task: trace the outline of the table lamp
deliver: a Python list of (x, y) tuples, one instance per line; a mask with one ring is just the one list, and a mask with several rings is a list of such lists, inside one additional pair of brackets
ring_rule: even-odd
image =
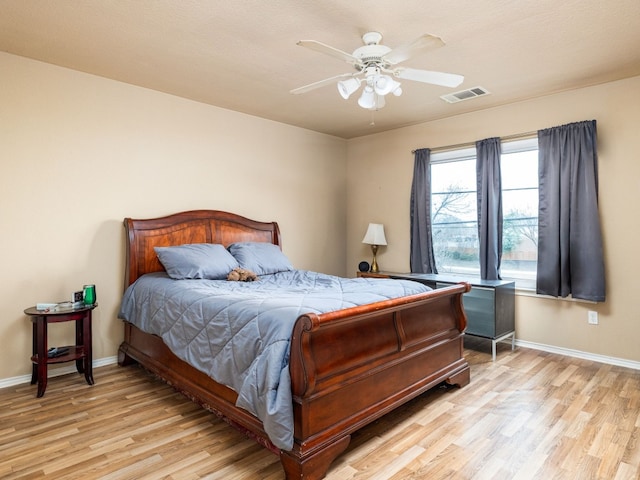
[(370, 272), (377, 273), (379, 270), (377, 262), (376, 257), (378, 246), (383, 245), (387, 246), (387, 242), (385, 237), (384, 228), (383, 224), (369, 223), (367, 231), (363, 239), (362, 243), (370, 244), (373, 254), (373, 258), (371, 267)]

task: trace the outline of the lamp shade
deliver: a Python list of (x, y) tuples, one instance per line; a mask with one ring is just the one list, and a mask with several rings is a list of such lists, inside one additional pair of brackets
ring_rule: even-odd
[(362, 243), (374, 245), (388, 245), (385, 237), (384, 228), (383, 224), (369, 223), (367, 231), (363, 239)]

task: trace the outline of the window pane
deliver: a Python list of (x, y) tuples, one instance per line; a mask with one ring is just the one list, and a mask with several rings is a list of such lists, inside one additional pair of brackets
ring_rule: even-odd
[(458, 273), (479, 274), (479, 265), (477, 227), (477, 206), (475, 164), (475, 159), (443, 163), (433, 163), (431, 168), (432, 186), (432, 225), (434, 252), (437, 268), (440, 273)]
[(502, 183), (503, 189), (524, 188), (528, 187), (538, 189), (538, 152), (536, 148), (535, 150), (506, 154), (501, 154), (501, 167)]
[(515, 278), (520, 287), (531, 287), (535, 285), (537, 258), (538, 184), (538, 154), (537, 149), (528, 151), (501, 155), (501, 164), (503, 195), (503, 251), (501, 267), (502, 278)]
[(476, 179), (475, 167), (476, 163), (474, 159), (442, 163), (432, 163), (431, 172), (432, 192), (444, 192), (449, 190), (450, 186), (455, 185), (458, 189), (475, 191), (477, 182)]

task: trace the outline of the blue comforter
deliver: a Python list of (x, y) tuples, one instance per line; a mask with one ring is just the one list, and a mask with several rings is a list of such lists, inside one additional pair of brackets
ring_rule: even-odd
[(294, 270), (260, 277), (256, 282), (230, 282), (223, 280), (173, 280), (163, 273), (148, 274), (141, 277), (126, 290), (118, 317), (130, 322), (142, 330), (160, 336), (168, 347), (179, 357), (218, 382), (228, 386), (238, 393), (237, 406), (246, 409), (260, 419), (273, 444), (280, 449), (289, 450), (293, 447), (293, 420), (291, 390), (288, 364), (290, 339), (295, 321), (303, 313), (322, 313), (426, 291), (428, 287), (416, 282), (384, 279), (349, 279), (313, 272)]

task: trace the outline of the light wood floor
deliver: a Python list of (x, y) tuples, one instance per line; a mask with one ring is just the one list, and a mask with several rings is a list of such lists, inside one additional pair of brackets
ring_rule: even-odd
[[(333, 463), (326, 480), (369, 479), (392, 480), (409, 479), (580, 479), (640, 479), (640, 372), (521, 348), (512, 353), (507, 345), (499, 345), (497, 362), (491, 362), (490, 343), (468, 338), (466, 354), (472, 368), (471, 384), (462, 389), (435, 388), (354, 435), (349, 449)], [(138, 367), (107, 366), (94, 370), (95, 385), (90, 388), (79, 374), (51, 378), (44, 398), (35, 398), (36, 386), (26, 385), (0, 390), (0, 478), (111, 479), (169, 479), (280, 480), (284, 477), (277, 457), (186, 399)]]

